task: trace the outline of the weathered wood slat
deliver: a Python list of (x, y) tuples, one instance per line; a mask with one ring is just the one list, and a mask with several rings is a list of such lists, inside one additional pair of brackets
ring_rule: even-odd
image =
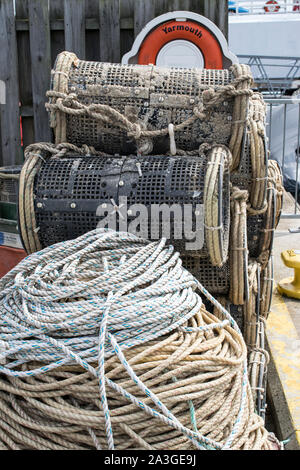
[[(19, 21), (26, 24), (27, 28), (28, 29), (19, 31), (17, 26), (17, 42), (18, 64), (19, 94), (19, 99), (21, 107), (20, 109), (20, 113), (22, 117), (22, 130), (24, 147), (34, 142), (34, 125), (32, 101), (33, 101), (32, 92), (32, 80), (31, 57), (29, 31), (29, 19), (28, 0), (15, 0), (16, 16), (16, 27)], [(25, 116), (22, 109), (31, 107), (31, 112), (30, 116)]]
[(63, 19), (64, 17), (64, 4), (63, 0), (50, 0), (49, 4), (50, 10), (50, 19)]
[(186, 11), (190, 11), (190, 0), (172, 0), (168, 2), (169, 4), (168, 6), (171, 12), (172, 11), (181, 10)]
[(65, 50), (64, 20), (64, 4), (63, 0), (50, 0), (49, 4), (50, 10), (50, 20), (51, 42), (51, 63), (53, 67), (56, 58), (59, 53)]
[(228, 37), (228, 0), (222, 0), (218, 2), (218, 10), (216, 15), (215, 16), (215, 22), (217, 22), (218, 26), (221, 30), (227, 39)]
[(33, 101), (34, 121), (35, 141), (46, 141), (50, 140), (51, 136), (49, 125), (48, 115), (45, 109), (45, 105), (46, 99), (45, 95), (50, 86), (51, 59), (50, 44), (50, 35), (49, 16), (48, 3), (42, 0), (30, 0), (29, 5), (30, 44), (32, 68), (32, 79)]
[(134, 0), (128, 0), (125, 2), (120, 1), (120, 58), (131, 49), (134, 39), (134, 33), (133, 8)]
[(85, 0), (85, 17), (88, 18), (98, 18), (99, 16), (99, 0)]
[[(222, 31), (226, 33), (228, 29), (227, 20), (227, 0), (219, 0), (215, 2), (212, 0), (182, 0), (175, 3), (174, 0), (161, 0), (156, 2), (155, 7), (155, 17), (169, 11), (180, 10), (187, 10), (204, 15), (213, 21)], [(134, 16), (120, 16), (120, 30), (134, 30)], [(85, 30), (99, 30), (99, 14), (94, 17), (88, 16), (85, 20)], [(52, 31), (64, 31), (64, 24), (63, 15), (60, 15), (60, 18), (58, 18), (51, 16), (50, 27)], [(22, 17), (16, 19), (16, 27), (17, 31), (26, 31), (30, 28), (27, 20)], [(133, 8), (129, 9), (133, 15)], [(185, 5), (189, 5), (188, 9)], [(215, 9), (218, 12), (215, 14)]]
[[(85, 30), (95, 30), (99, 31), (99, 23), (98, 16), (94, 18), (85, 18)], [(134, 22), (133, 18), (129, 17), (120, 18), (120, 30), (125, 29), (125, 30), (132, 29), (133, 31), (134, 26)], [(64, 31), (64, 19), (51, 19), (50, 22), (50, 27), (51, 31)], [(29, 31), (29, 25), (28, 20), (24, 19), (16, 19), (16, 31)]]
[(73, 52), (81, 59), (85, 59), (85, 0), (64, 0), (64, 16), (65, 38), (65, 49), (69, 51)]
[(100, 19), (99, 17), (100, 31), (100, 57), (101, 61), (120, 62), (120, 21), (119, 0), (99, 0), (99, 11)]
[(21, 20), (27, 23), (27, 30), (21, 31), (17, 33), (17, 45), (18, 61), (19, 93), (19, 97), (21, 104), (21, 106), (31, 104), (32, 102), (32, 84), (31, 61), (30, 47), (29, 32), (29, 23), (28, 4), (28, 0), (16, 0), (16, 23), (20, 17), (24, 20)]
[(1, 133), (2, 153), (1, 164), (6, 165), (10, 165), (17, 164), (22, 162), (22, 154), (20, 134), (19, 96), (18, 83), (17, 45), (16, 38), (14, 8), (13, 0), (1, 0), (0, 5), (0, 78), (5, 84), (6, 91), (5, 104), (0, 104), (1, 128)]
[(28, 19), (28, 0), (15, 0), (15, 7), (16, 15), (16, 19), (20, 18), (24, 19)]
[(147, 23), (155, 17), (155, 3), (154, 1), (144, 0), (137, 0), (134, 4), (134, 35), (137, 36), (137, 35)]
[(86, 39), (86, 60), (91, 61), (98, 61), (100, 57), (100, 43), (99, 20), (99, 0), (85, 0), (85, 17)]
[(26, 117), (22, 117), (22, 121), (23, 139), (23, 143), (24, 149), (29, 145), (35, 142), (34, 129), (34, 121), (32, 117), (30, 117), (24, 116)]
[(205, 0), (204, 7), (204, 15), (217, 25), (221, 30), (226, 38), (228, 35), (228, 0)]

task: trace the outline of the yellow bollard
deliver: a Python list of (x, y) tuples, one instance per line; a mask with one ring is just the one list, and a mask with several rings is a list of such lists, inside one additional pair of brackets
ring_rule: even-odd
[(278, 289), (279, 293), (285, 295), (289, 297), (300, 299), (300, 250), (287, 250), (281, 253), (281, 257), (284, 263), (287, 267), (294, 268), (294, 278), (290, 277), (284, 279), (278, 283)]

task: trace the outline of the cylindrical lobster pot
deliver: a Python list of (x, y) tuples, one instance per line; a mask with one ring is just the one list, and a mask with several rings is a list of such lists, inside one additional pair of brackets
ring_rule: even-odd
[[(240, 305), (236, 305), (232, 304), (228, 298), (228, 296), (226, 296), (220, 295), (222, 296), (217, 296), (216, 298), (221, 305), (230, 313), (233, 319), (234, 319), (243, 334), (244, 328), (244, 307)], [(224, 317), (222, 313), (215, 307), (214, 306), (213, 312), (217, 317), (223, 320), (224, 320)]]
[(230, 231), (229, 254), (228, 259), (222, 267), (213, 266), (209, 258), (198, 258), (190, 256), (186, 256), (182, 259), (184, 265), (209, 292), (215, 295), (227, 295), (232, 303), (236, 305), (242, 305), (247, 301), (249, 296), (248, 275), (248, 257), (247, 234), (247, 206), (248, 192), (235, 187), (231, 191), (231, 216)]
[(221, 267), (213, 266), (209, 258), (207, 257), (183, 256), (182, 260), (184, 267), (193, 274), (196, 279), (213, 295), (220, 294), (228, 294), (229, 290), (230, 278), (229, 267), (229, 263), (227, 262)]
[(280, 217), (282, 205), (283, 189), (281, 172), (277, 162), (269, 159), (268, 166), (267, 195), (266, 206), (265, 210), (257, 214), (249, 214), (247, 221), (248, 243), (250, 256), (259, 260), (263, 268), (266, 266), (271, 255), (275, 230), (278, 224)]
[[(238, 325), (243, 334), (247, 347), (251, 348), (255, 347), (257, 341), (258, 327), (258, 321), (260, 320), (261, 292), (261, 285), (260, 281), (261, 277), (261, 269), (259, 264), (254, 260), (249, 260), (247, 282), (248, 280), (248, 300), (242, 305), (234, 305), (227, 296), (220, 296), (216, 298), (230, 313)], [(214, 314), (218, 315), (217, 309), (215, 309)]]
[(243, 305), (244, 317), (244, 325), (243, 332), (245, 341), (248, 348), (252, 348), (256, 346), (257, 342), (258, 328), (258, 323), (260, 319), (260, 303), (261, 295), (260, 291), (261, 285), (260, 281), (261, 275), (261, 268), (259, 264), (254, 260), (250, 260), (248, 269), (249, 287), (249, 300)]
[(267, 382), (269, 355), (265, 348), (265, 325), (264, 321), (260, 320), (258, 322), (256, 345), (250, 350), (248, 358), (248, 375), (257, 414), (265, 420), (266, 408)]
[(56, 157), (45, 151), (29, 153), (21, 174), (19, 208), (21, 232), (24, 244), (29, 253), (61, 241), (71, 239), (94, 229), (99, 225), (121, 231), (130, 231), (144, 238), (156, 240), (164, 236), (182, 254), (210, 257), (211, 262), (221, 266), (227, 259), (230, 215), (229, 153), (222, 147), (214, 147), (207, 154), (196, 157), (187, 156), (181, 157), (155, 156), (142, 157), (130, 156), (83, 156), (73, 151), (60, 158)]
[(242, 147), (242, 152), (243, 158), (241, 159), (239, 167), (231, 173), (231, 181), (234, 186), (238, 186), (240, 189), (249, 191), (249, 206), (250, 210), (260, 212), (266, 207), (268, 166), (268, 155), (266, 139), (261, 137), (260, 138), (262, 149), (258, 150), (251, 145), (251, 141), (250, 132), (246, 133), (245, 134)]
[[(230, 303), (227, 297), (221, 296), (216, 297), (220, 304), (226, 308), (237, 323), (240, 329), (244, 334), (246, 342), (251, 340), (251, 344), (247, 343), (248, 349), (248, 375), (256, 411), (263, 419), (265, 418), (266, 404), (266, 395), (267, 369), (269, 358), (268, 352), (265, 349), (265, 322), (260, 316), (257, 307), (256, 285), (253, 285), (254, 290), (249, 293), (254, 297), (247, 306), (234, 305)], [(222, 313), (215, 307), (213, 313), (222, 320), (224, 319)], [(260, 273), (254, 270), (258, 267), (253, 265), (255, 277)], [(251, 320), (250, 325), (248, 320)]]
[(86, 144), (106, 152), (128, 154), (139, 152), (143, 154), (158, 154), (167, 153), (171, 148), (172, 152), (197, 150), (200, 144), (205, 142), (228, 145), (233, 155), (233, 162), (239, 161), (242, 141), (245, 130), (252, 77), (248, 66), (236, 64), (230, 70), (220, 70), (164, 68), (154, 66), (128, 65), (81, 61), (71, 52), (63, 52), (58, 55), (52, 75), (51, 89), (48, 93), (49, 101), (47, 107), (50, 112), (50, 123), (54, 130), (56, 143), (69, 142), (78, 145)]

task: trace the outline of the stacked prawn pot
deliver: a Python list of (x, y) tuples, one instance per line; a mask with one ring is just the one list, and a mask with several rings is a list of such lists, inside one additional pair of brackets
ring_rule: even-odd
[(74, 238), (94, 229), (102, 223), (122, 231), (128, 230), (152, 241), (164, 236), (179, 251), (184, 265), (207, 290), (218, 299), (238, 322), (248, 348), (249, 377), (258, 415), (265, 416), (268, 354), (265, 349), (265, 324), (270, 308), (273, 280), (272, 247), (274, 231), (279, 220), (282, 201), (282, 180), (278, 164), (268, 159), (265, 126), (266, 108), (261, 95), (251, 90), (252, 79), (249, 67), (236, 64), (227, 70), (159, 68), (154, 66), (123, 65), (81, 61), (73, 53), (63, 52), (58, 57), (53, 71), (47, 106), (55, 144), (34, 144), (28, 147), (20, 181), (19, 215), (22, 238), (28, 254), (55, 243)]

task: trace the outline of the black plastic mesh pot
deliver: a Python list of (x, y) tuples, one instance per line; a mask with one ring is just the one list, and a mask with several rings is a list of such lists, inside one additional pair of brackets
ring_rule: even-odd
[[(242, 147), (242, 157), (239, 166), (236, 170), (231, 173), (231, 181), (233, 185), (237, 186), (241, 189), (249, 190), (249, 194), (256, 189), (253, 183), (254, 176), (252, 167), (250, 142), (249, 137), (247, 131), (245, 131)], [(262, 198), (265, 200), (266, 194), (267, 185), (268, 163), (268, 154), (267, 150), (266, 141), (264, 141), (265, 152), (263, 162), (262, 160), (261, 165), (265, 167), (264, 181), (263, 179), (262, 184), (264, 189)]]
[(212, 294), (228, 294), (229, 290), (230, 277), (229, 268), (229, 263), (227, 262), (220, 268), (212, 265), (208, 257), (204, 257), (198, 258), (189, 256), (182, 257), (183, 266), (192, 273), (199, 282)]
[(269, 191), (267, 197), (267, 203), (268, 207), (266, 213), (254, 215), (249, 215), (247, 219), (248, 246), (250, 257), (255, 259), (259, 258), (261, 254), (268, 251), (270, 256), (272, 250), (276, 219), (276, 195), (274, 191)]
[[(88, 156), (82, 157), (72, 153), (62, 158), (45, 158), (35, 178), (34, 187), (34, 208), (38, 237), (43, 248), (57, 242), (74, 238), (96, 228), (98, 223), (108, 216), (117, 222), (116, 229), (122, 231), (127, 217), (128, 224), (134, 223), (138, 214), (146, 229), (139, 235), (152, 239), (158, 239), (165, 236), (181, 254), (208, 256), (208, 251), (205, 242), (201, 245), (201, 233), (204, 238), (203, 199), (205, 175), (209, 157), (174, 157), (160, 156), (138, 157), (104, 157)], [(218, 165), (218, 177), (221, 190), (219, 194), (220, 219), (219, 223), (224, 225), (223, 237), (228, 239), (229, 221), (229, 174)], [(199, 244), (191, 249), (187, 244), (196, 240), (191, 234), (186, 232), (187, 228), (184, 217), (192, 221), (191, 230), (197, 233)], [(159, 204), (164, 204), (165, 218), (157, 213)], [(121, 216), (114, 217), (118, 205)], [(167, 226), (170, 230), (170, 234), (162, 230)], [(142, 213), (137, 205), (143, 205)], [(127, 225), (130, 232), (133, 226)]]

